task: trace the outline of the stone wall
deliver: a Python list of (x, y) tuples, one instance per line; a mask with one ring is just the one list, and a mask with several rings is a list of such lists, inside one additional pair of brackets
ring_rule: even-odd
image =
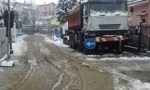
[(14, 22), (14, 26), (15, 27), (11, 28), (11, 32), (12, 42), (16, 42), (16, 38), (18, 33), (16, 28), (16, 24)]
[(6, 28), (0, 27), (0, 58), (2, 58), (7, 52), (7, 43), (6, 32)]

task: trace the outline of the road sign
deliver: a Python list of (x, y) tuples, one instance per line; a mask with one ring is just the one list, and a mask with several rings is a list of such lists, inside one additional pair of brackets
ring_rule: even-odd
[(96, 41), (92, 38), (87, 38), (86, 40), (85, 38), (84, 45), (86, 49), (94, 49), (96, 46)]

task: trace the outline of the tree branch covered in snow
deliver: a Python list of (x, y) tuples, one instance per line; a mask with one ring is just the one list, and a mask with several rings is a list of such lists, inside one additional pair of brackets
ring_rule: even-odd
[(58, 2), (57, 9), (57, 13), (58, 21), (60, 21), (60, 23), (65, 23), (67, 20), (67, 12), (70, 10), (76, 5), (77, 1), (78, 0), (59, 0)]

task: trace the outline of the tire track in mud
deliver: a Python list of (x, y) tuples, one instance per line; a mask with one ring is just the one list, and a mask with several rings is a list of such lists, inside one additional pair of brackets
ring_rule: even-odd
[[(65, 59), (68, 60), (69, 64), (71, 64), (71, 67), (76, 74), (77, 76), (80, 80), (79, 79), (80, 84), (80, 88), (78, 89), (75, 90), (84, 90), (83, 87), (83, 83), (86, 81), (84, 81), (79, 69), (81, 68), (85, 68), (91, 71), (92, 70), (93, 71), (91, 67), (87, 65), (83, 65), (83, 62), (86, 62), (80, 59), (82, 58), (78, 57), (80, 58), (71, 56), (67, 53), (64, 53), (60, 48), (51, 43), (49, 46), (48, 43), (45, 47), (49, 48), (48, 49), (53, 51), (54, 52), (56, 53), (53, 53), (53, 56), (55, 56), (56, 60), (61, 60)], [(97, 69), (94, 71), (98, 71), (99, 72)], [(57, 55), (57, 57), (56, 56)]]
[[(43, 72), (47, 73), (46, 75), (46, 77), (50, 77), (48, 76), (49, 74), (48, 73), (51, 73), (49, 72), (48, 68), (52, 68), (52, 67), (55, 68), (56, 70), (60, 71), (58, 67), (57, 67), (54, 64), (47, 60), (47, 59), (45, 59), (45, 57), (43, 57), (41, 52), (41, 48), (42, 48), (42, 40), (37, 41), (35, 40), (36, 42), (31, 44), (31, 45), (33, 45), (32, 47), (34, 47), (35, 48), (29, 51), (28, 51), (33, 53), (33, 56), (31, 56), (32, 58), (34, 56), (36, 57), (35, 60), (37, 62), (38, 67), (43, 68), (43, 69), (46, 68)], [(48, 88), (47, 88), (49, 90), (51, 89), (51, 85), (48, 85)], [(47, 62), (48, 63), (48, 66), (47, 66), (47, 63), (46, 66), (44, 66), (45, 65), (44, 63)], [(35, 44), (36, 43), (36, 45), (38, 45), (37, 47), (36, 46), (34, 47)], [(33, 74), (37, 72), (33, 72)], [(37, 48), (37, 51), (36, 51), (36, 48)], [(37, 68), (36, 66), (35, 68)], [(28, 48), (31, 49), (31, 48)], [(40, 38), (41, 39), (41, 37)], [(37, 52), (39, 52), (37, 53)], [(50, 66), (48, 67), (48, 66)], [(35, 39), (36, 39), (36, 38)], [(38, 44), (39, 44), (39, 45)], [(43, 65), (44, 64), (44, 65)], [(46, 67), (47, 67), (47, 68)]]
[(29, 45), (27, 45), (27, 50), (28, 54), (27, 52), (28, 60), (29, 63), (30, 61), (30, 68), (25, 77), (22, 81), (13, 88), (13, 90), (17, 90), (23, 85), (24, 85), (25, 82), (28, 81), (29, 78), (33, 75), (35, 70), (35, 66), (37, 65), (36, 60), (35, 56), (34, 58), (33, 55), (30, 50), (29, 47)]
[[(61, 67), (60, 67), (52, 62), (51, 60), (59, 60), (59, 58), (56, 57), (57, 56), (51, 53), (51, 54), (48, 55), (52, 57), (49, 57), (47, 55), (41, 52), (40, 52), (43, 58), (43, 59), (46, 62), (49, 63), (49, 65), (51, 65), (56, 68), (57, 70), (59, 70), (59, 71), (61, 73), (56, 83), (54, 84), (52, 88), (49, 88), (50, 90), (55, 90), (55, 88), (57, 88), (61, 83), (63, 81), (63, 78), (64, 78), (65, 74), (62, 70)], [(41, 47), (43, 47), (43, 50), (45, 48), (46, 51), (46, 49), (44, 43), (41, 44)], [(50, 51), (48, 50), (50, 52)], [(56, 90), (57, 90), (57, 89)]]
[[(53, 44), (52, 43), (50, 44), (45, 43), (45, 47), (49, 50), (54, 52), (52, 54), (56, 61), (57, 59), (57, 61), (64, 60), (68, 60), (69, 63), (69, 65), (72, 60), (76, 60), (77, 59), (73, 58), (69, 55), (67, 55), (62, 52), (61, 52), (59, 48)], [(71, 66), (71, 69), (75, 69), (73, 71), (75, 75), (76, 73), (76, 77), (79, 77), (80, 80), (78, 81), (80, 84), (81, 85), (77, 87), (80, 87), (77, 89), (76, 87), (75, 90), (84, 90), (82, 89), (83, 87), (83, 81), (80, 74), (77, 70), (78, 70), (76, 66)], [(70, 87), (72, 86), (67, 86)], [(60, 66), (59, 68), (61, 68)], [(50, 61), (50, 60), (49, 59), (49, 61)], [(71, 81), (70, 80), (70, 82), (71, 82)]]
[[(18, 81), (20, 82), (14, 85), (12, 85), (14, 86), (7, 89), (8, 90), (18, 90), (18, 88), (22, 86), (32, 75), (35, 70), (34, 65), (35, 65), (35, 61), (33, 64), (32, 62), (30, 64), (30, 68), (25, 76), (25, 78), (24, 78), (20, 81)], [(31, 59), (31, 54), (28, 53), (27, 57), (28, 55), (28, 61), (33, 61), (35, 60), (35, 58)]]
[(55, 90), (55, 88), (59, 86), (61, 83), (61, 82), (63, 79), (64, 74), (61, 74), (59, 78), (58, 77), (58, 82), (55, 83), (51, 90)]
[[(40, 56), (42, 55), (37, 55), (37, 51), (33, 49), (38, 48), (39, 48), (38, 51), (40, 53), (41, 53), (40, 51), (41, 45), (40, 45), (37, 47), (32, 48), (34, 45), (35, 44), (31, 42), (33, 41), (31, 40), (32, 41), (28, 41), (28, 45), (26, 46), (28, 46), (27, 50), (28, 54), (27, 52), (28, 59), (30, 63), (30, 68), (27, 73), (25, 77), (26, 78), (24, 78), (12, 87), (6, 90), (20, 90), (21, 87), (24, 87), (25, 84), (30, 82), (31, 79), (32, 81), (33, 76), (36, 75), (37, 69), (38, 71), (37, 67), (43, 68), (44, 70), (45, 66), (43, 66), (44, 62), (47, 62), (48, 64), (49, 65), (45, 67), (52, 68), (52, 67), (59, 71), (61, 70), (55, 65), (51, 62), (43, 57)], [(49, 73), (50, 73), (48, 69), (47, 69), (42, 72), (44, 72), (48, 74)], [(51, 85), (48, 85), (48, 90), (51, 90)], [(32, 40), (34, 41), (36, 41), (36, 40)], [(48, 76), (49, 75), (45, 76), (48, 77)], [(39, 89), (38, 90), (42, 90), (40, 89)], [(34, 89), (36, 90), (38, 89)], [(41, 59), (38, 59), (39, 58)]]
[[(80, 72), (80, 68), (85, 68), (90, 71), (94, 68), (91, 68), (91, 67), (87, 65), (83, 65), (83, 62), (86, 62), (84, 61), (79, 57), (74, 57), (67, 53), (63, 53), (65, 52), (63, 51), (58, 47), (51, 43), (49, 46), (47, 43), (45, 47), (49, 48), (48, 49), (53, 51), (54, 52), (56, 53), (53, 53), (53, 56), (55, 56), (55, 58), (58, 58), (55, 60), (61, 60), (65, 59), (68, 60), (69, 64), (70, 64), (72, 69), (73, 69), (74, 72), (80, 80), (79, 79), (80, 84), (80, 88), (76, 90), (83, 90), (83, 83), (86, 81), (84, 81), (82, 76)], [(96, 68), (95, 71), (98, 71), (99, 72)], [(57, 55), (57, 57), (56, 56)]]
[[(58, 67), (49, 60), (48, 60), (46, 56), (45, 58), (45, 55), (41, 52), (40, 48), (41, 49), (43, 44), (42, 43), (43, 40), (41, 40), (40, 43), (39, 47), (38, 45), (40, 55), (40, 59), (39, 60), (37, 56), (37, 63), (42, 67), (43, 65), (39, 63), (46, 61), (45, 62), (49, 63), (49, 66), (52, 67), (56, 68), (56, 71), (57, 69), (60, 73), (61, 71), (59, 67)], [(51, 86), (49, 85), (48, 89), (51, 90)], [(48, 73), (48, 70), (45, 71)], [(34, 55), (38, 56), (36, 54)], [(55, 59), (54, 56), (53, 59)], [(44, 61), (41, 61), (42, 60)]]
[[(59, 87), (59, 86), (63, 80), (66, 74), (65, 73), (62, 68), (58, 65), (57, 65), (51, 60), (59, 61), (57, 60), (62, 60), (62, 57), (61, 59), (57, 57), (58, 56), (51, 53), (48, 58), (48, 56), (46, 56), (42, 55), (44, 56), (44, 60), (52, 65), (59, 70), (60, 70), (61, 73), (57, 81), (53, 86), (51, 89), (52, 90), (56, 90), (54, 89), (58, 90), (55, 88)], [(64, 90), (63, 88), (62, 90)], [(52, 49), (52, 51), (53, 51), (53, 50)], [(66, 90), (66, 89), (65, 88), (65, 90)]]
[[(76, 75), (76, 76), (79, 80), (77, 81), (81, 84), (80, 85), (76, 86), (80, 88), (74, 90), (90, 90), (84, 86), (86, 86), (89, 87), (87, 85), (90, 83), (94, 83), (96, 82), (98, 84), (102, 84), (100, 85), (95, 87), (89, 86), (91, 89), (92, 90), (98, 90), (96, 89), (100, 90), (98, 89), (102, 90), (113, 90), (113, 82), (112, 75), (106, 71), (101, 72), (96, 68), (94, 67), (96, 66), (86, 65), (82, 64), (87, 62), (82, 59), (84, 58), (79, 57), (75, 57), (69, 54), (68, 52), (62, 50), (65, 50), (60, 48), (52, 43), (46, 43), (45, 46), (47, 48), (51, 51), (53, 51), (53, 56), (56, 56), (57, 54), (57, 60), (67, 60), (71, 67), (73, 71)], [(91, 74), (92, 76), (90, 80), (92, 80), (88, 83), (85, 82), (87, 82), (89, 77), (90, 77)], [(90, 75), (83, 75), (86, 73), (90, 73)], [(105, 86), (105, 83), (108, 83), (108, 85), (106, 84)], [(101, 79), (96, 79), (96, 78), (100, 78)], [(85, 69), (85, 73), (84, 71)], [(85, 76), (87, 77), (84, 77)], [(70, 86), (71, 88), (71, 85)], [(101, 88), (102, 86), (102, 89)]]
[[(64, 49), (61, 49), (53, 44), (52, 43), (48, 44), (43, 41), (45, 40), (40, 40), (37, 38), (32, 38), (30, 37), (31, 40), (27, 41), (31, 44), (28, 44), (28, 52), (32, 52), (33, 53), (28, 53), (29, 55), (28, 57), (30, 58), (31, 56), (31, 60), (33, 64), (34, 64), (33, 68), (27, 73), (30, 73), (26, 75), (27, 79), (26, 79), (20, 84), (13, 89), (11, 90), (21, 90), (20, 86), (21, 87), (25, 87), (23, 86), (30, 84), (32, 78), (34, 79), (36, 78), (32, 77), (39, 73), (38, 71), (38, 67), (39, 67), (41, 71), (43, 69), (42, 73), (46, 73), (47, 74), (46, 76), (47, 78), (50, 72), (48, 69), (56, 69), (59, 73), (59, 75), (58, 76), (53, 77), (58, 79), (51, 83), (50, 85), (49, 81), (47, 81), (49, 84), (47, 89), (40, 89), (36, 87), (37, 88), (32, 90), (52, 90), (85, 90), (84, 86), (86, 81), (88, 81), (84, 79), (88, 79), (87, 77), (85, 78), (82, 76), (86, 73), (82, 73), (83, 70), (87, 70), (86, 71), (91, 73), (92, 76), (93, 74), (91, 68), (88, 66), (83, 66), (83, 62), (78, 57), (74, 57), (62, 51)], [(48, 55), (40, 51), (41, 46), (42, 47), (47, 48), (50, 53)], [(34, 46), (36, 45), (32, 43), (34, 42), (39, 42), (35, 44), (41, 43), (40, 44), (39, 46)], [(98, 90), (96, 89), (91, 89), (94, 90)], [(84, 76), (88, 76), (90, 75), (86, 75)], [(33, 59), (34, 59), (35, 57), (35, 61)], [(97, 78), (93, 79), (96, 80), (96, 79)], [(63, 65), (65, 66), (60, 66)], [(97, 72), (96, 74), (98, 75)], [(91, 80), (93, 81), (92, 78)], [(36, 64), (37, 62), (37, 66)], [(95, 70), (94, 72), (96, 72)], [(54, 75), (56, 75), (55, 73)], [(103, 90), (102, 88), (101, 90)], [(111, 90), (110, 88), (109, 90)], [(35, 40), (36, 39), (38, 40)], [(78, 59), (80, 60), (77, 60)], [(67, 66), (68, 65), (70, 66)], [(42, 76), (43, 78), (43, 75)], [(67, 81), (68, 80), (70, 81)], [(29, 84), (26, 84), (27, 83)]]

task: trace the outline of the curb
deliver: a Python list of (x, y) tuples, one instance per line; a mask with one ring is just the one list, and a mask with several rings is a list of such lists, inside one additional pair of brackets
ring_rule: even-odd
[(0, 67), (14, 67), (15, 65), (16, 64), (12, 61), (8, 61), (5, 59), (9, 56), (6, 55), (8, 54), (4, 55), (5, 56), (1, 58), (0, 61)]
[(5, 54), (0, 60), (1, 63), (3, 61), (7, 58), (7, 54)]

